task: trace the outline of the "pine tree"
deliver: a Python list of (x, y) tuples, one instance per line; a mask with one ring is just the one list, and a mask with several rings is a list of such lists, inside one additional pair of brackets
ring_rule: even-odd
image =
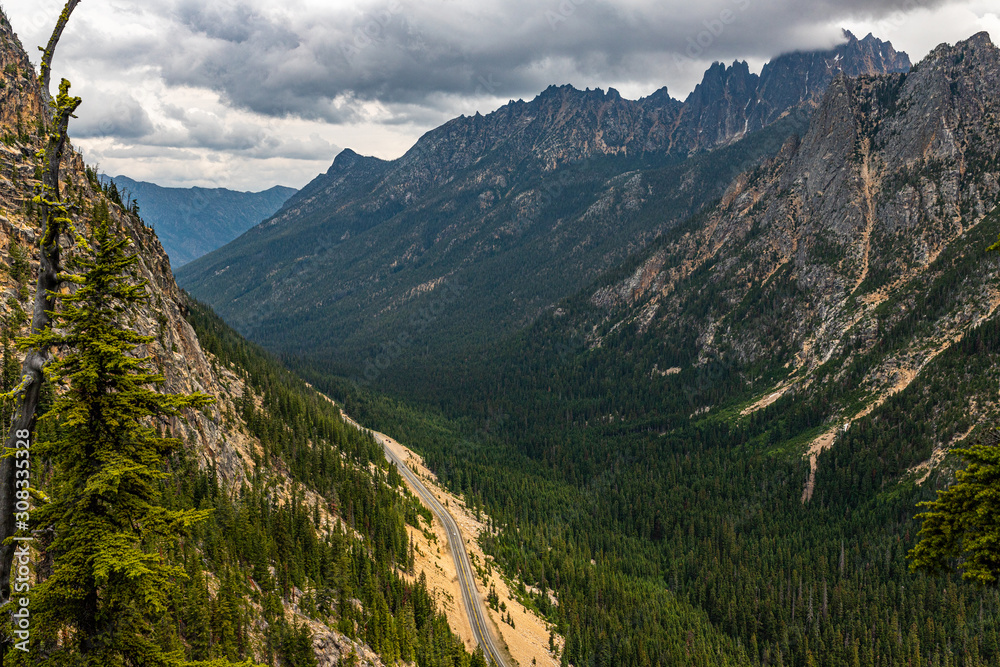
[(49, 548), (53, 573), (33, 591), (34, 627), (31, 653), (25, 656), (32, 665), (72, 665), (89, 666), (182, 664), (177, 655), (167, 655), (152, 638), (156, 618), (165, 613), (175, 580), (185, 577), (184, 569), (165, 562), (160, 549), (170, 546), (187, 527), (207, 517), (207, 511), (166, 509), (161, 503), (158, 488), (164, 457), (181, 442), (159, 434), (154, 420), (178, 416), (184, 408), (198, 408), (212, 401), (206, 394), (172, 395), (154, 391), (165, 379), (147, 369), (150, 358), (133, 356), (137, 348), (154, 340), (131, 330), (133, 316), (147, 298), (145, 283), (135, 280), (136, 257), (125, 252), (130, 240), (111, 234), (107, 205), (95, 208), (94, 256), (80, 260), (82, 275), (66, 277), (79, 288), (62, 298), (63, 310), (53, 316), (58, 326), (24, 339), (22, 348), (61, 349), (64, 354), (46, 367), (46, 374), (58, 391), (51, 408), (44, 416), (46, 436), (33, 447), (33, 455), (50, 460), (53, 470), (49, 501), (34, 512), (33, 519), (39, 527), (54, 529), (55, 537)]
[(210, 598), (204, 575), (201, 566), (199, 556), (190, 556), (187, 570), (189, 578), (186, 587), (184, 608), (182, 612), (185, 639), (191, 648), (191, 655), (194, 659), (203, 660), (209, 658), (211, 643), (210, 614)]
[[(56, 100), (50, 100), (49, 85), (52, 59), (58, 42), (71, 14), (81, 0), (68, 0), (42, 56), (39, 88), (52, 107), (47, 119), (51, 124), (45, 150), (41, 155), (44, 167), (40, 173), (41, 187), (32, 204), (40, 205), (44, 227), (39, 238), (39, 266), (31, 322), (32, 333), (38, 334), (49, 330), (57, 292), (62, 285), (61, 241), (64, 235), (74, 231), (65, 202), (60, 202), (59, 172), (68, 135), (68, 125), (82, 99), (69, 95), (71, 84), (62, 78)], [(18, 440), (34, 431), (43, 381), (43, 368), (49, 362), (48, 349), (30, 349), (23, 360), (20, 385), (9, 394), (14, 398), (14, 414), (7, 431), (5, 453), (15, 449)], [(16, 469), (12, 457), (0, 457), (0, 606), (10, 602), (10, 576), (14, 555), (14, 545), (11, 539), (17, 530), (14, 513), (17, 500)], [(9, 645), (7, 635), (0, 635), (0, 656), (4, 655)], [(19, 111), (18, 122), (23, 122)]]
[(949, 571), (957, 558), (962, 557), (962, 576), (981, 585), (996, 586), (1000, 580), (1000, 524), (997, 519), (1000, 509), (996, 492), (1000, 485), (1000, 450), (995, 446), (978, 444), (968, 448), (952, 450), (954, 454), (962, 457), (969, 464), (965, 470), (958, 471), (955, 484), (939, 492), (936, 500), (920, 503), (926, 510), (917, 516), (923, 523), (918, 544), (909, 553), (912, 569), (934, 574)]

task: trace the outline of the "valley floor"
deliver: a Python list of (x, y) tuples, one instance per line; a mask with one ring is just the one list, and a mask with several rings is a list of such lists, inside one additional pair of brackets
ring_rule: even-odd
[[(498, 636), (516, 665), (547, 665), (555, 667), (559, 664), (557, 656), (548, 650), (550, 633), (555, 629), (532, 610), (520, 604), (511, 586), (504, 580), (492, 558), (485, 555), (479, 543), (479, 536), (487, 530), (486, 517), (480, 513), (479, 520), (467, 506), (464, 500), (443, 489), (438, 483), (436, 476), (425, 466), (422, 457), (385, 434), (372, 431), (373, 436), (420, 478), (424, 486), (453, 517), (466, 539), (465, 547), (476, 573), (476, 584), (494, 636)], [(415, 547), (414, 571), (416, 577), (425, 572), (428, 587), (448, 617), (449, 624), (465, 643), (468, 650), (473, 651), (478, 644), (471, 625), (469, 612), (464, 606), (456, 562), (451, 557), (447, 532), (436, 516), (427, 532), (407, 526)], [(506, 607), (506, 612), (495, 611), (486, 604), (485, 596), (492, 588)], [(345, 414), (344, 420), (361, 430), (368, 430)], [(554, 638), (558, 652), (562, 650), (564, 639), (556, 634)], [(404, 478), (411, 492), (419, 499), (420, 493)], [(500, 618), (508, 615), (513, 621), (513, 627)]]

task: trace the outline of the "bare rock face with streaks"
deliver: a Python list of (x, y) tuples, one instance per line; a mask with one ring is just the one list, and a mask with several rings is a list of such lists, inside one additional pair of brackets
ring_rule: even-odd
[[(216, 367), (203, 351), (192, 328), (184, 317), (184, 299), (173, 278), (169, 261), (154, 233), (136, 217), (112, 205), (111, 213), (132, 239), (140, 260), (140, 275), (148, 284), (156, 315), (149, 314), (137, 323), (138, 331), (157, 338), (146, 350), (166, 378), (165, 389), (172, 392), (204, 391), (216, 397), (218, 402), (205, 413), (194, 410), (171, 426), (193, 446), (202, 463), (216, 465), (225, 482), (238, 484), (245, 480), (252, 464), (249, 452), (253, 445), (236, 424), (227, 424), (223, 415), (232, 409), (232, 400), (243, 392), (236, 376)], [(22, 247), (29, 258), (34, 256), (39, 230), (31, 202), (37, 182), (37, 153), (44, 140), (40, 125), (42, 102), (35, 72), (5, 17), (0, 13), (0, 63), (3, 67), (3, 87), (0, 91), (0, 130), (5, 138), (0, 150), (0, 244), (9, 259), (11, 244)], [(103, 196), (87, 178), (82, 157), (69, 148), (62, 167), (63, 175), (70, 183), (62, 194), (76, 205), (76, 225), (83, 227), (87, 221), (79, 212), (88, 210)], [(28, 309), (28, 292), (12, 282), (9, 269), (4, 281), (7, 299), (0, 306), (0, 316), (17, 319), (16, 312)], [(32, 275), (23, 277), (23, 284), (33, 288), (38, 263), (32, 262)]]
[[(809, 452), (813, 460), (854, 422), (906, 387), (935, 359), (980, 324), (995, 317), (1000, 300), (1000, 261), (983, 250), (996, 237), (1000, 190), (1000, 51), (984, 32), (960, 43), (939, 46), (909, 72), (849, 77), (841, 73), (830, 84), (801, 140), (791, 138), (775, 157), (733, 181), (719, 202), (689, 234), (671, 237), (641, 259), (627, 279), (602, 286), (591, 294), (591, 303), (605, 314), (589, 339), (593, 342), (629, 321), (669, 339), (687, 330), (698, 331), (699, 363), (726, 358), (740, 364), (787, 368), (787, 374), (772, 390), (779, 394), (808, 388), (814, 382), (844, 382), (857, 376), (865, 398), (850, 405), (832, 406), (830, 429)], [(989, 396), (968, 407), (975, 419), (986, 420), (996, 401)], [(708, 310), (698, 305), (706, 289), (720, 296)]]
[(17, 131), (19, 125), (22, 130), (26, 129), (26, 124), (38, 117), (42, 109), (34, 67), (30, 62), (18, 38), (13, 32), (5, 16), (0, 11), (0, 69), (3, 73), (3, 86), (0, 90), (0, 123)]
[(366, 645), (350, 639), (342, 634), (335, 632), (318, 630), (313, 637), (313, 647), (316, 654), (319, 667), (334, 667), (345, 664), (354, 664), (358, 667), (384, 667), (384, 663), (380, 657)]

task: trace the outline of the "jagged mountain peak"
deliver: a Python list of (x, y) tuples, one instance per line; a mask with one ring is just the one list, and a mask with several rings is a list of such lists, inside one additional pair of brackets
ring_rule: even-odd
[[(599, 166), (585, 161), (592, 156), (607, 158), (628, 173), (651, 165), (678, 164), (693, 155), (723, 148), (789, 116), (780, 133), (803, 127), (806, 115), (797, 109), (811, 111), (836, 72), (829, 64), (837, 50), (780, 57), (767, 82), (744, 61), (714, 64), (684, 103), (671, 97), (665, 87), (639, 100), (624, 99), (616, 89), (580, 89), (568, 84), (550, 85), (530, 101), (511, 102), (489, 113), (455, 118), (424, 134), (401, 158), (321, 176), (288, 202), (283, 210), (243, 244), (233, 244), (184, 268), (179, 274), (185, 284), (239, 322), (239, 300), (247, 299), (276, 314), (282, 311), (290, 290), (327, 290), (316, 281), (328, 281), (350, 257), (371, 252), (353, 245), (367, 243), (385, 254), (336, 287), (318, 308), (338, 310), (350, 302), (356, 305), (336, 321), (357, 317), (374, 300), (368, 290), (394, 295), (389, 313), (441, 277), (496, 254), (516, 256), (527, 229), (559, 195), (558, 174), (563, 168), (587, 172)], [(626, 189), (614, 178), (593, 187), (612, 188), (579, 225), (581, 229), (602, 217), (601, 210), (622, 196), (621, 206), (638, 207), (650, 191), (635, 177)], [(604, 225), (591, 236), (577, 239), (569, 222), (556, 235), (587, 247), (608, 232)], [(563, 257), (550, 255), (539, 282), (557, 284)], [(510, 307), (524, 318), (534, 311), (524, 298)], [(219, 271), (236, 263), (250, 267), (244, 276)], [(273, 284), (284, 269), (296, 275), (283, 285)], [(316, 249), (311, 264), (302, 262), (302, 247)], [(871, 41), (864, 49), (888, 53), (887, 48)], [(777, 152), (786, 135), (782, 134), (768, 150)], [(868, 57), (865, 61), (876, 68), (886, 60)], [(382, 276), (384, 266), (393, 266), (391, 276)], [(594, 259), (605, 262), (617, 249)], [(268, 315), (254, 321), (266, 328)], [(693, 202), (678, 202), (681, 211)]]
[(999, 48), (995, 45), (987, 31), (981, 31), (964, 40), (958, 41), (954, 44), (942, 43), (935, 47), (928, 55), (921, 64), (922, 68), (926, 63), (932, 66), (936, 64), (940, 58), (966, 53), (979, 54), (988, 54), (995, 53)]
[(615, 88), (577, 88), (570, 84), (550, 85), (530, 101), (511, 102), (490, 113), (456, 117), (422, 136), (399, 161), (399, 165), (420, 170), (423, 179), (447, 178), (454, 168), (463, 169), (491, 152), (529, 141), (536, 158), (551, 167), (596, 153), (635, 154), (662, 151), (690, 154), (728, 143), (773, 122), (798, 105), (814, 106), (830, 81), (840, 70), (853, 75), (909, 69), (908, 56), (896, 52), (890, 44), (869, 36), (860, 41), (846, 30), (847, 42), (833, 49), (782, 55), (767, 65), (761, 75), (751, 72), (746, 60), (713, 63), (683, 103), (671, 97), (666, 86), (639, 100), (624, 99)]
[(859, 39), (853, 32), (845, 28), (842, 32), (848, 43), (858, 42), (861, 43), (868, 43), (889, 44), (889, 41), (884, 42), (878, 38), (870, 31), (862, 38)]
[(750, 72), (747, 61), (735, 61), (729, 66), (717, 61), (706, 71), (702, 80), (687, 97), (684, 103), (685, 113), (695, 118), (698, 131), (697, 142), (700, 148), (710, 148), (746, 134), (748, 113), (757, 95), (759, 76)]
[(336, 174), (348, 171), (356, 168), (362, 164), (368, 166), (386, 162), (383, 160), (373, 156), (365, 156), (360, 154), (349, 148), (344, 148), (335, 158), (327, 174)]
[(718, 94), (722, 88), (735, 84), (755, 89), (758, 76), (750, 72), (748, 62), (735, 60), (728, 66), (721, 62), (716, 61), (706, 70), (701, 81), (688, 96), (684, 103), (688, 103), (699, 96), (699, 92), (708, 89), (712, 92)]
[(988, 31), (980, 31), (969, 38), (963, 43), (973, 46), (986, 46), (996, 48), (996, 45), (994, 44)]
[(851, 76), (889, 72), (896, 72), (907, 71), (911, 65), (908, 54), (896, 51), (891, 42), (878, 39), (872, 33), (868, 33), (863, 39), (859, 40), (845, 30), (845, 34), (849, 37), (847, 42), (833, 49), (837, 67)]
[(662, 86), (646, 97), (640, 98), (639, 102), (656, 103), (660, 103), (668, 101), (677, 101), (669, 95), (668, 86)]
[(799, 106), (814, 108), (819, 104), (828, 85), (841, 72), (851, 77), (896, 72), (904, 72), (910, 70), (910, 60), (906, 53), (895, 51), (891, 44), (869, 35), (860, 41), (849, 30), (844, 30), (845, 42), (831, 49), (816, 51), (797, 51), (783, 54), (764, 65), (761, 73), (756, 99), (747, 111), (747, 130), (753, 131), (772, 123), (789, 109)]
[(621, 96), (617, 90), (613, 88), (609, 88), (606, 93), (601, 87), (579, 89), (571, 84), (566, 84), (556, 85), (554, 84), (549, 86), (535, 97), (531, 103), (542, 103), (553, 100), (578, 99), (600, 99), (604, 98), (615, 99), (621, 99)]

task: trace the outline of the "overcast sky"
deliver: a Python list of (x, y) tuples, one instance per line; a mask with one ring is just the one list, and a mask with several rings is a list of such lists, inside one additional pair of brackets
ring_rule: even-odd
[[(938, 43), (958, 41), (984, 29), (1000, 39), (1000, 22), (996, 0), (596, 0), (83, 0), (73, 15), (55, 58), (53, 78), (68, 77), (85, 101), (70, 130), (76, 145), (105, 172), (172, 186), (200, 186), (258, 190), (277, 184), (300, 187), (328, 166), (341, 147), (389, 159), (400, 156), (423, 133), (459, 114), (488, 113), (511, 99), (531, 99), (551, 83), (618, 89), (624, 97), (638, 98), (666, 85), (675, 98), (683, 99), (712, 61), (747, 60), (754, 72), (775, 55), (795, 49), (828, 48), (840, 40), (844, 26), (861, 38), (870, 31), (908, 53), (915, 63)], [(35, 63), (65, 0), (0, 0), (13, 26)]]

